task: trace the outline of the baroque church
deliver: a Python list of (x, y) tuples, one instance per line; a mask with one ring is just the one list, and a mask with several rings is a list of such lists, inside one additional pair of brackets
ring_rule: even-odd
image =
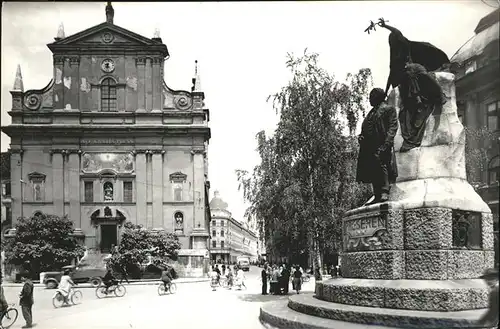
[(54, 42), (47, 45), (53, 54), (53, 79), (41, 90), (24, 90), (20, 66), (18, 67), (12, 94), (11, 124), (1, 128), (10, 138), (12, 215), (14, 226), (17, 218), (35, 216), (40, 212), (62, 216), (67, 215), (74, 225), (74, 234), (90, 249), (105, 253), (120, 242), (120, 235), (125, 221), (143, 225), (146, 229), (159, 229), (177, 234), (182, 244), (181, 255), (198, 264), (208, 257), (210, 212), (208, 204), (209, 190), (207, 152), (211, 132), (208, 126), (209, 112), (204, 105), (204, 94), (200, 89), (199, 77), (196, 71), (191, 92), (171, 90), (164, 81), (164, 63), (169, 57), (167, 46), (163, 44), (158, 32), (150, 39), (113, 24), (114, 9), (108, 1), (105, 22), (67, 37), (61, 25)]

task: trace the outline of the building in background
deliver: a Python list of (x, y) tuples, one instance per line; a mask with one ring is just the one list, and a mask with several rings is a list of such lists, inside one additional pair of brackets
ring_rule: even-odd
[(2, 152), (0, 155), (0, 166), (1, 198), (0, 202), (1, 204), (0, 230), (1, 238), (3, 238), (3, 232), (11, 228), (12, 223), (11, 194), (10, 171), (10, 152)]
[(160, 229), (177, 234), (182, 245), (179, 257), (191, 268), (199, 268), (203, 262), (208, 262), (209, 227), (207, 150), (211, 132), (208, 126), (209, 113), (204, 104), (204, 94), (200, 89), (200, 80), (196, 69), (191, 91), (174, 91), (164, 83), (164, 63), (169, 57), (169, 53), (157, 30), (153, 38), (144, 37), (114, 24), (114, 10), (109, 2), (105, 10), (107, 21), (67, 37), (61, 24), (54, 42), (47, 45), (53, 54), (53, 78), (44, 89), (25, 91), (19, 65), (17, 71), (12, 96), (12, 109), (4, 109), (12, 118), (12, 123), (1, 128), (11, 139), (10, 147), (12, 216), (14, 223), (18, 217), (29, 217), (39, 212), (61, 216), (66, 215), (74, 222), (75, 234), (90, 249), (105, 253), (109, 252), (112, 245), (119, 245), (123, 222), (128, 221), (142, 225), (148, 229)]
[(258, 253), (259, 243), (257, 235), (250, 227), (247, 223), (241, 222), (233, 218), (231, 212), (227, 210), (228, 204), (221, 199), (218, 191), (214, 191), (214, 196), (210, 202), (211, 221), (210, 225), (211, 241), (210, 249), (211, 259), (214, 262), (235, 263), (238, 256), (248, 256), (251, 262), (256, 262), (258, 259)]
[(488, 161), (478, 165), (476, 169), (480, 181), (477, 187), (478, 192), (489, 206), (492, 212), (494, 221), (496, 261), (497, 265), (499, 257), (498, 246), (499, 216), (499, 187), (500, 165), (499, 150), (500, 144), (499, 140), (500, 90), (499, 47), (500, 9), (497, 9), (481, 19), (474, 31), (475, 35), (462, 46), (451, 59), (452, 69), (456, 75), (456, 91), (458, 114), (464, 126), (474, 129), (485, 127), (495, 135), (495, 142), (489, 142), (468, 140), (474, 147), (486, 149)]

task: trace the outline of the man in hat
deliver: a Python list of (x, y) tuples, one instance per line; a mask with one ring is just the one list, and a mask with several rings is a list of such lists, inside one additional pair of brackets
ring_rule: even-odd
[(24, 271), (21, 275), (21, 280), (25, 283), (20, 294), (20, 300), (19, 304), (20, 304), (23, 316), (27, 324), (21, 328), (32, 328), (32, 307), (34, 303), (34, 297), (33, 299), (34, 291), (34, 286), (30, 278), (30, 274)]

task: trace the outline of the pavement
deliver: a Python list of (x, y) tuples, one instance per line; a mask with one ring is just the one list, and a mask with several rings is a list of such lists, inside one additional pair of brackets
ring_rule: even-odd
[[(123, 283), (127, 285), (157, 285), (161, 280), (152, 279), (150, 280), (129, 280), (130, 283), (128, 284), (124, 281)], [(209, 282), (209, 278), (204, 277), (202, 278), (181, 278), (174, 280), (177, 284), (190, 283), (205, 282)], [(4, 282), (2, 285), (4, 287), (22, 287), (23, 283)], [(90, 283), (79, 283), (77, 288), (93, 288)], [(45, 287), (45, 285), (35, 281), (34, 284), (35, 287)]]
[[(33, 314), (36, 329), (90, 329), (94, 328), (127, 329), (133, 328), (144, 329), (162, 329), (166, 328), (185, 329), (201, 328), (206, 329), (261, 329), (266, 328), (259, 320), (260, 308), (264, 303), (279, 300), (286, 300), (288, 296), (261, 295), (260, 268), (251, 266), (250, 272), (246, 272), (246, 279), (247, 290), (241, 291), (229, 290), (222, 288), (212, 291), (208, 282), (189, 282), (179, 279), (174, 282), (187, 284), (178, 284), (177, 291), (174, 295), (159, 296), (155, 286), (159, 281), (126, 284), (127, 293), (124, 297), (120, 298), (110, 296), (101, 300), (96, 297), (94, 289), (81, 289), (83, 296), (82, 304), (56, 309), (52, 306), (52, 300), (55, 290), (49, 290), (39, 286), (35, 287)], [(5, 285), (4, 289), (8, 303), (18, 303), (18, 296), (22, 285), (12, 286)], [(314, 291), (314, 278), (310, 282), (304, 283), (303, 289), (310, 292)], [(10, 328), (18, 329), (25, 324), (20, 311), (18, 321)], [(83, 288), (82, 284), (76, 288)]]

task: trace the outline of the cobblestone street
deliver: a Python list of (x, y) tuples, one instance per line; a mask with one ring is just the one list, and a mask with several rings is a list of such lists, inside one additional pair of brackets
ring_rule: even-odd
[[(35, 288), (35, 303), (33, 311), (34, 322), (37, 329), (123, 328), (137, 328), (144, 329), (163, 328), (190, 329), (194, 328), (215, 329), (231, 329), (235, 328), (250, 329), (259, 329), (264, 328), (259, 320), (259, 309), (263, 302), (288, 298), (284, 296), (264, 296), (260, 295), (259, 268), (252, 267), (250, 273), (246, 272), (248, 289), (244, 291), (234, 291), (221, 288), (214, 292), (209, 286), (208, 282), (178, 284), (178, 289), (175, 295), (158, 296), (156, 285), (125, 285), (128, 293), (122, 298), (110, 297), (103, 299), (97, 299), (94, 288), (79, 287), (83, 293), (83, 302), (79, 305), (57, 309), (53, 307), (51, 300), (55, 290), (48, 290), (44, 288)], [(5, 287), (6, 297), (9, 303), (15, 302), (19, 312), (19, 317), (13, 328), (19, 329), (24, 323), (18, 304), (19, 287)], [(304, 285), (305, 291), (314, 291), (314, 285), (312, 280)]]

